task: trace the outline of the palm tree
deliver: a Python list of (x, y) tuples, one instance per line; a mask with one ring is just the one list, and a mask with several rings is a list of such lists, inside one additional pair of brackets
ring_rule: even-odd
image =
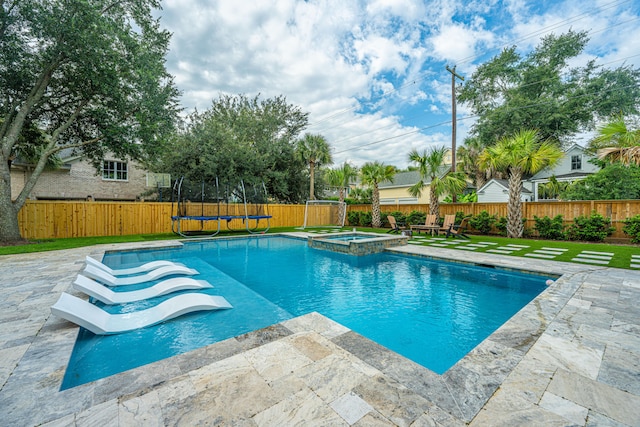
[(344, 198), (345, 200), (345, 190), (353, 179), (357, 177), (358, 169), (347, 162), (344, 162), (342, 166), (337, 168), (328, 170), (327, 177), (329, 185), (337, 187), (339, 191), (339, 199), (340, 205), (338, 214), (339, 218), (343, 218), (345, 211)]
[(485, 148), (482, 144), (479, 138), (467, 138), (462, 146), (459, 147), (457, 151), (457, 156), (460, 161), (464, 173), (473, 180), (477, 190), (478, 189), (485, 185), (492, 176), (492, 172), (489, 170), (483, 170), (478, 167), (478, 158), (484, 149)]
[(303, 138), (297, 141), (296, 148), (296, 154), (300, 159), (309, 165), (310, 183), (310, 200), (315, 200), (315, 168), (324, 164), (328, 164), (332, 163), (332, 158), (330, 152), (330, 148), (325, 138), (321, 135), (315, 135), (307, 133)]
[(442, 173), (441, 167), (448, 149), (445, 147), (432, 147), (429, 151), (426, 150), (421, 154), (414, 149), (409, 155), (409, 160), (417, 165), (421, 179), (409, 189), (409, 193), (415, 197), (420, 197), (425, 186), (425, 180), (429, 180), (430, 196), (430, 214), (434, 214), (439, 218), (439, 197), (448, 194), (457, 194), (463, 191), (466, 186), (466, 182), (464, 178), (464, 174), (459, 172), (453, 173), (450, 172), (441, 177)]
[(597, 150), (598, 159), (614, 162), (618, 161), (627, 165), (634, 163), (640, 165), (640, 129), (631, 130), (627, 127), (622, 114), (618, 114), (608, 123), (598, 129), (598, 134), (589, 144), (591, 150)]
[(396, 171), (395, 167), (381, 163), (376, 161), (377, 162), (367, 162), (361, 169), (361, 178), (363, 184), (371, 186), (373, 190), (372, 197), (372, 223), (373, 227), (380, 228), (382, 224), (381, 221), (381, 216), (379, 190), (378, 186), (380, 182), (388, 181), (392, 181)]
[(507, 218), (507, 236), (513, 238), (522, 238), (523, 231), (521, 197), (522, 185), (522, 178), (524, 174), (534, 174), (548, 166), (553, 166), (564, 155), (559, 147), (551, 141), (540, 141), (539, 131), (526, 129), (520, 131), (511, 137), (505, 137), (492, 146), (485, 149), (479, 159), (480, 165), (483, 169), (490, 168), (506, 171), (509, 177), (509, 194)]

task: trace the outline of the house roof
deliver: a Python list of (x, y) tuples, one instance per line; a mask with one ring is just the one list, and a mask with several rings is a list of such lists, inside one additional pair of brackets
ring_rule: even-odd
[[(507, 179), (496, 179), (494, 178), (489, 181), (482, 186), (478, 191), (479, 192), (480, 192), (484, 191), (487, 187), (491, 185), (496, 184), (503, 188), (507, 190), (509, 189), (509, 183)], [(532, 194), (532, 192), (523, 186), (521, 189), (521, 193), (524, 194)]]
[[(419, 171), (408, 171), (406, 172), (401, 172), (394, 175), (393, 181), (386, 181), (379, 184), (379, 188), (388, 188), (405, 187), (409, 187), (417, 183), (421, 178)], [(451, 165), (444, 165), (439, 167), (439, 176), (441, 177), (445, 175), (450, 169)], [(427, 185), (431, 182), (429, 178), (424, 178), (424, 184)]]

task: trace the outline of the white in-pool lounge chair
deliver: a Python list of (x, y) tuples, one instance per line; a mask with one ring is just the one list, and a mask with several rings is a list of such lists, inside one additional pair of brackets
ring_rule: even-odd
[(105, 271), (114, 276), (125, 275), (130, 275), (144, 273), (157, 269), (161, 267), (170, 266), (177, 267), (175, 266), (184, 267), (184, 264), (176, 263), (171, 261), (163, 260), (154, 261), (146, 263), (137, 267), (122, 269), (112, 269), (101, 262), (89, 256), (86, 256), (86, 263), (100, 269)]
[(86, 301), (64, 292), (59, 299), (50, 309), (53, 314), (72, 322), (98, 335), (113, 334), (125, 332), (154, 325), (173, 318), (192, 312), (206, 310), (227, 309), (232, 307), (223, 296), (215, 296), (199, 293), (187, 293), (173, 297), (153, 307), (144, 310), (122, 314), (111, 314)]
[(116, 277), (105, 271), (97, 268), (91, 265), (87, 265), (84, 271), (84, 275), (98, 281), (110, 286), (119, 286), (144, 283), (160, 279), (161, 278), (172, 275), (194, 275), (199, 274), (196, 270), (181, 266), (164, 266), (151, 271), (145, 274), (135, 276), (121, 277)]
[(214, 287), (205, 280), (198, 280), (188, 277), (177, 277), (164, 280), (150, 287), (139, 290), (123, 292), (116, 292), (86, 276), (78, 275), (74, 283), (74, 288), (108, 305), (125, 303), (143, 300), (164, 295), (182, 290), (205, 289)]

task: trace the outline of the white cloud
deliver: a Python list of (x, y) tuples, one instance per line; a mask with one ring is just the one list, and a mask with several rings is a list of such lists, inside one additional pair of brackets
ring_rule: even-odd
[[(638, 0), (603, 10), (608, 1), (587, 4), (573, 0), (554, 3), (549, 10), (533, 11), (541, 4), (516, 0), (474, 0), (470, 1), (454, 0), (376, 0), (365, 2), (334, 0), (279, 0), (275, 2), (245, 2), (197, 0), (164, 0), (161, 23), (173, 33), (167, 66), (183, 93), (182, 102), (187, 110), (205, 110), (220, 93), (270, 97), (281, 95), (311, 114), (309, 132), (324, 134), (333, 144), (337, 163), (349, 159), (358, 165), (372, 159), (405, 167), (407, 154), (411, 148), (423, 149), (431, 144), (450, 144), (450, 125), (437, 125), (451, 119), (450, 74), (443, 69), (446, 64), (457, 65), (460, 73), (469, 77), (479, 62), (479, 56), (495, 56), (505, 42), (516, 42), (525, 51), (538, 43), (541, 35), (553, 27), (557, 33), (570, 28), (606, 28), (617, 21), (638, 16)], [(636, 21), (615, 31), (595, 33), (582, 61), (598, 56), (602, 62), (631, 57), (640, 51), (640, 31)], [(459, 121), (458, 140), (462, 141), (470, 125), (469, 121)], [(584, 13), (585, 17), (555, 28), (559, 22)], [(469, 113), (464, 106), (458, 105), (459, 118)], [(638, 58), (627, 61), (637, 65)]]

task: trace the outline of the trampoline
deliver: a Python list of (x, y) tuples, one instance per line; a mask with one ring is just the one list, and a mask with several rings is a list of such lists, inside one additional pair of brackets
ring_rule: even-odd
[(264, 181), (251, 185), (242, 180), (238, 182), (221, 184), (217, 177), (210, 181), (193, 182), (182, 177), (174, 182), (172, 194), (172, 231), (176, 234), (186, 237), (213, 237), (221, 232), (221, 223), (225, 224), (227, 230), (234, 231), (240, 231), (245, 230), (252, 234), (264, 233), (269, 230), (271, 215), (269, 215), (268, 197)]

